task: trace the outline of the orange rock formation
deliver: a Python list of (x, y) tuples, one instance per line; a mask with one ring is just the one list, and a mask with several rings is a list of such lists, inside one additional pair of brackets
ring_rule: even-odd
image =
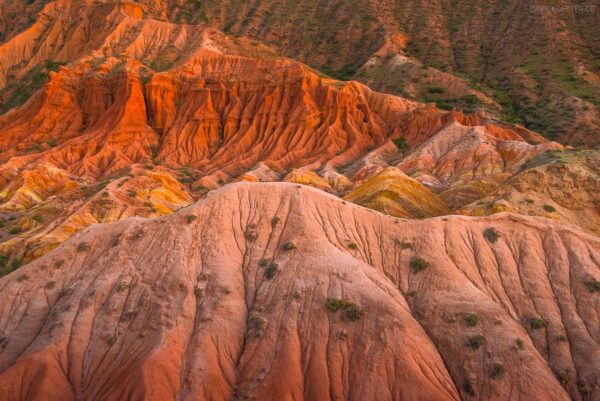
[(83, 399), (207, 400), (211, 399), (312, 400), (356, 399), (407, 400), (511, 399), (519, 393), (531, 400), (566, 400), (598, 395), (597, 292), (591, 294), (588, 284), (599, 279), (600, 241), (575, 229), (541, 220), (504, 214), (487, 219), (458, 217), (420, 221), (398, 221), (352, 205), (316, 190), (289, 184), (249, 184), (235, 184), (210, 195), (208, 199), (164, 219), (136, 220), (90, 227), (47, 255), (1, 281), (0, 320), (3, 350), (0, 354), (0, 391), (12, 400)]
[[(247, 38), (233, 38), (205, 26), (169, 23), (188, 4), (150, 0), (137, 2), (57, 0), (46, 4), (36, 0), (18, 5), (0, 5), (0, 24), (8, 39), (0, 46), (0, 110), (11, 109), (0, 116), (0, 397), (11, 401), (224, 400), (524, 400), (549, 401), (600, 399), (599, 328), (598, 311), (600, 243), (592, 234), (598, 222), (598, 153), (569, 151), (522, 127), (503, 124), (483, 114), (464, 114), (374, 91), (360, 83), (337, 81)], [(21, 33), (2, 13), (41, 10), (35, 22)], [(461, 213), (480, 217), (450, 216), (404, 221), (375, 211), (403, 218), (423, 218)], [(405, 38), (397, 37), (397, 46), (408, 46)]]

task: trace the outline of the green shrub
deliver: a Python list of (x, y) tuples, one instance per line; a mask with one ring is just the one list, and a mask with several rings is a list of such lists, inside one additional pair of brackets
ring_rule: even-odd
[(524, 341), (521, 339), (517, 339), (516, 338), (515, 343), (518, 349), (522, 350), (523, 348), (524, 350)]
[(271, 263), (265, 272), (265, 278), (269, 280), (270, 280), (274, 279), (277, 274), (279, 270), (279, 268), (277, 264), (275, 263)]
[(556, 375), (556, 376), (561, 385), (563, 386), (567, 385), (570, 381), (571, 377), (570, 371), (568, 370), (564, 370), (560, 372)]
[(591, 392), (592, 389), (585, 378), (579, 378), (577, 381), (577, 387), (581, 395), (588, 396)]
[(185, 219), (186, 219), (187, 224), (191, 224), (195, 219), (196, 221), (197, 216), (193, 215), (187, 215)]
[(348, 304), (342, 311), (342, 318), (345, 320), (354, 322), (360, 320), (363, 316), (363, 312), (359, 306), (355, 304)]
[(467, 106), (472, 107), (477, 106), (479, 103), (479, 99), (476, 95), (470, 94), (464, 96), (460, 99), (462, 103), (463, 103)]
[(453, 106), (450, 103), (446, 102), (437, 102), (436, 105), (439, 109), (448, 111), (453, 110)]
[(505, 370), (504, 366), (500, 363), (493, 363), (491, 369), (490, 373), (490, 377), (494, 379), (497, 378), (498, 378), (504, 374)]
[(445, 91), (443, 87), (432, 86), (427, 89), (427, 92), (431, 94), (443, 94)]
[(37, 90), (41, 88), (48, 78), (48, 71), (44, 69), (44, 65), (37, 65), (31, 69), (28, 73), (17, 82), (10, 84), (0, 93), (10, 95), (5, 97), (5, 101), (0, 104), (0, 115), (11, 109), (20, 106), (26, 102)]
[(409, 249), (413, 249), (414, 247), (412, 243), (404, 241), (403, 241), (401, 242), (400, 243), (400, 248), (403, 250)]
[(258, 234), (257, 233), (253, 231), (248, 231), (250, 232), (246, 232), (245, 237), (247, 240), (252, 242), (254, 241), (258, 238)]
[(21, 267), (22, 263), (21, 259), (17, 258), (13, 258), (9, 264), (9, 257), (6, 255), (0, 254), (0, 277), (2, 277), (14, 271), (20, 267)]
[(18, 226), (14, 226), (16, 227), (12, 227), (9, 231), (9, 234), (13, 235), (20, 234), (22, 232), (22, 228)]
[(600, 281), (593, 279), (590, 281), (586, 282), (586, 285), (590, 291), (591, 292), (600, 292)]
[(22, 265), (22, 260), (18, 258), (13, 258), (11, 261), (11, 267), (13, 271), (21, 267)]
[(553, 206), (549, 205), (544, 205), (543, 207), (545, 211), (550, 212), (548, 213), (552, 213), (556, 212), (556, 210)]
[(287, 243), (283, 244), (282, 249), (285, 251), (290, 251), (296, 249), (296, 245), (292, 242), (285, 242)]
[(341, 311), (343, 319), (347, 321), (358, 321), (365, 315), (361, 308), (357, 305), (349, 301), (342, 299), (335, 299), (329, 298), (326, 303), (327, 309), (332, 312)]
[(470, 379), (466, 378), (465, 379), (463, 383), (463, 389), (468, 395), (472, 397), (475, 396), (475, 391), (471, 382)]
[(245, 238), (249, 241), (254, 241), (258, 238), (258, 234), (256, 231), (256, 225), (254, 224), (250, 224), (252, 225), (249, 225), (247, 230), (245, 234)]
[(49, 71), (53, 71), (55, 72), (59, 70), (59, 67), (64, 65), (66, 64), (62, 62), (58, 62), (51, 60), (46, 60), (44, 67)]
[(545, 319), (536, 317), (532, 317), (534, 318), (530, 318), (529, 321), (530, 326), (534, 329), (541, 329), (547, 327), (547, 322)]
[(393, 141), (393, 142), (398, 149), (402, 151), (406, 150), (410, 147), (409, 146), (405, 138), (403, 137), (401, 137), (394, 140)]
[(351, 243), (348, 243), (348, 248), (352, 250), (357, 250), (359, 248), (357, 244), (353, 242), (349, 242)]
[(467, 339), (466, 345), (472, 349), (475, 350), (479, 349), (485, 342), (485, 338), (481, 335), (475, 335), (477, 336), (472, 336)]
[(468, 327), (476, 327), (480, 320), (479, 316), (477, 314), (471, 313), (469, 313), (465, 315), (465, 322)]
[(492, 244), (496, 243), (501, 236), (499, 232), (495, 229), (493, 228), (489, 228), (484, 231), (484, 236), (488, 242)]
[(271, 223), (272, 228), (274, 228), (280, 223), (281, 219), (278, 217), (276, 216), (272, 218)]
[(335, 312), (343, 308), (347, 303), (347, 301), (340, 299), (331, 299), (331, 298), (327, 300), (326, 305), (329, 310), (333, 312)]
[(429, 263), (423, 259), (417, 256), (415, 256), (411, 259), (410, 264), (410, 266), (413, 270), (415, 272), (420, 272), (428, 268), (429, 268)]

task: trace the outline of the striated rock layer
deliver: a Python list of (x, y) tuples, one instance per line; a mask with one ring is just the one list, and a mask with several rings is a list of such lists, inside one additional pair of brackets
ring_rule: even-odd
[(368, 400), (566, 400), (599, 399), (599, 297), (590, 284), (600, 280), (600, 240), (576, 229), (540, 218), (502, 214), (487, 218), (451, 217), (420, 221), (396, 220), (350, 204), (317, 190), (293, 184), (235, 184), (210, 194), (207, 199), (173, 215), (155, 220), (137, 219), (92, 226), (42, 258), (0, 281), (0, 342), (0, 392), (9, 401), (62, 400)]
[(27, 261), (44, 254), (78, 230), (96, 222), (108, 222), (131, 216), (158, 216), (188, 205), (208, 191), (233, 181), (286, 181), (307, 184), (340, 195), (347, 195), (387, 167), (396, 166), (424, 185), (425, 197), (441, 197), (429, 211), (404, 211), (404, 205), (414, 202), (401, 187), (405, 181), (386, 181), (400, 189), (389, 202), (368, 202), (361, 196), (355, 202), (401, 216), (421, 217), (441, 214), (464, 206), (490, 193), (527, 161), (544, 151), (562, 148), (525, 129), (458, 112), (446, 112), (428, 105), (376, 92), (357, 82), (343, 82), (324, 77), (301, 63), (279, 58), (267, 47), (244, 39), (232, 38), (211, 29), (143, 18), (134, 4), (94, 3), (84, 6), (66, 1), (48, 4), (38, 25), (43, 25), (24, 52), (16, 45), (24, 40), (19, 35), (0, 47), (0, 56), (7, 74), (27, 77), (40, 60), (65, 60), (71, 62), (57, 67), (47, 61), (48, 82), (24, 104), (0, 116), (0, 210), (18, 219), (0, 227), (0, 237), (7, 239), (0, 247), (2, 254)]
[(541, 216), (578, 225), (586, 230), (600, 235), (600, 152), (586, 150), (581, 151), (550, 152), (542, 154), (523, 165), (517, 174), (487, 196), (478, 201), (463, 208), (460, 213), (472, 215), (486, 215), (499, 211), (508, 211), (523, 214)]
[[(565, 222), (598, 233), (598, 152), (572, 152), (522, 127), (501, 123), (483, 114), (465, 114), (376, 92), (359, 83), (336, 81), (247, 38), (234, 38), (201, 25), (177, 24), (173, 20), (222, 15), (198, 1), (34, 0), (16, 3), (0, 1), (0, 225), (0, 398), (12, 401), (87, 400), (294, 400), (600, 400), (599, 239)], [(410, 46), (401, 35), (384, 35), (376, 29), (366, 31), (383, 58), (386, 46), (399, 58)], [(500, 107), (492, 98), (440, 73), (436, 77), (455, 86), (447, 95)], [(489, 217), (449, 217), (408, 221), (382, 215), (350, 202), (399, 217), (424, 218), (455, 212)], [(411, 66), (405, 78), (431, 70), (402, 55)], [(381, 63), (370, 59), (361, 70), (366, 75)], [(331, 8), (341, 12), (355, 7), (349, 2)], [(500, 211), (539, 215), (556, 219), (510, 215)], [(376, 19), (393, 11), (382, 6)], [(362, 45), (345, 37), (344, 46)], [(246, 29), (233, 23), (225, 31)], [(286, 40), (269, 38), (285, 48)]]

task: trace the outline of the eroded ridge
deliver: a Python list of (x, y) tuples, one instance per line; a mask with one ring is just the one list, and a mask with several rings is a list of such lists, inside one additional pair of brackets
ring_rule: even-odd
[(208, 198), (161, 220), (133, 219), (89, 227), (47, 255), (0, 280), (0, 324), (2, 347), (0, 355), (0, 392), (15, 400), (79, 399), (110, 400), (218, 400), (223, 399), (294, 400), (455, 400), (476, 398), (490, 400), (549, 400), (596, 399), (599, 345), (598, 292), (593, 285), (600, 280), (600, 243), (598, 238), (547, 219), (501, 214), (485, 218), (451, 217), (412, 221), (390, 218), (310, 188), (293, 184), (253, 184), (237, 183), (211, 193)]

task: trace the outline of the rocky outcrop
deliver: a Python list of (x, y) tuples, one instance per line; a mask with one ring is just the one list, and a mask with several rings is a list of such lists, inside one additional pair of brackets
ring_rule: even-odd
[(535, 216), (541, 216), (577, 225), (595, 234), (600, 234), (600, 155), (598, 151), (566, 151), (541, 154), (523, 165), (517, 174), (487, 196), (466, 207), (460, 212), (471, 215), (485, 215), (505, 211)]
[[(562, 146), (556, 143), (540, 141), (536, 145), (532, 140), (537, 140), (537, 136), (527, 131), (523, 132), (492, 125), (466, 126), (452, 121), (434, 134), (398, 163), (397, 167), (411, 176), (436, 189), (451, 209), (455, 210), (484, 196), (515, 174), (523, 164), (540, 154), (553, 150), (562, 150)], [(524, 139), (522, 135), (529, 135), (528, 141)]]
[(368, 208), (376, 210), (395, 217), (412, 218), (420, 218), (437, 216), (449, 214), (450, 210), (444, 202), (436, 194), (416, 180), (409, 177), (398, 169), (392, 167), (386, 169), (369, 179), (345, 197), (344, 199)]
[[(189, 186), (190, 172), (186, 170), (175, 172), (149, 165), (132, 168), (118, 176), (113, 176), (99, 182), (79, 181), (52, 181), (53, 179), (68, 176), (64, 171), (49, 170), (40, 172), (37, 168), (14, 178), (8, 186), (8, 190), (15, 189), (13, 194), (1, 193), (11, 199), (0, 206), (2, 226), (0, 233), (6, 236), (0, 244), (0, 255), (10, 255), (13, 260), (19, 260), (26, 263), (48, 252), (80, 230), (95, 223), (107, 223), (130, 217), (157, 217), (171, 213), (194, 202)], [(3, 216), (6, 212), (13, 218), (7, 221)], [(51, 182), (54, 186), (46, 183)]]

